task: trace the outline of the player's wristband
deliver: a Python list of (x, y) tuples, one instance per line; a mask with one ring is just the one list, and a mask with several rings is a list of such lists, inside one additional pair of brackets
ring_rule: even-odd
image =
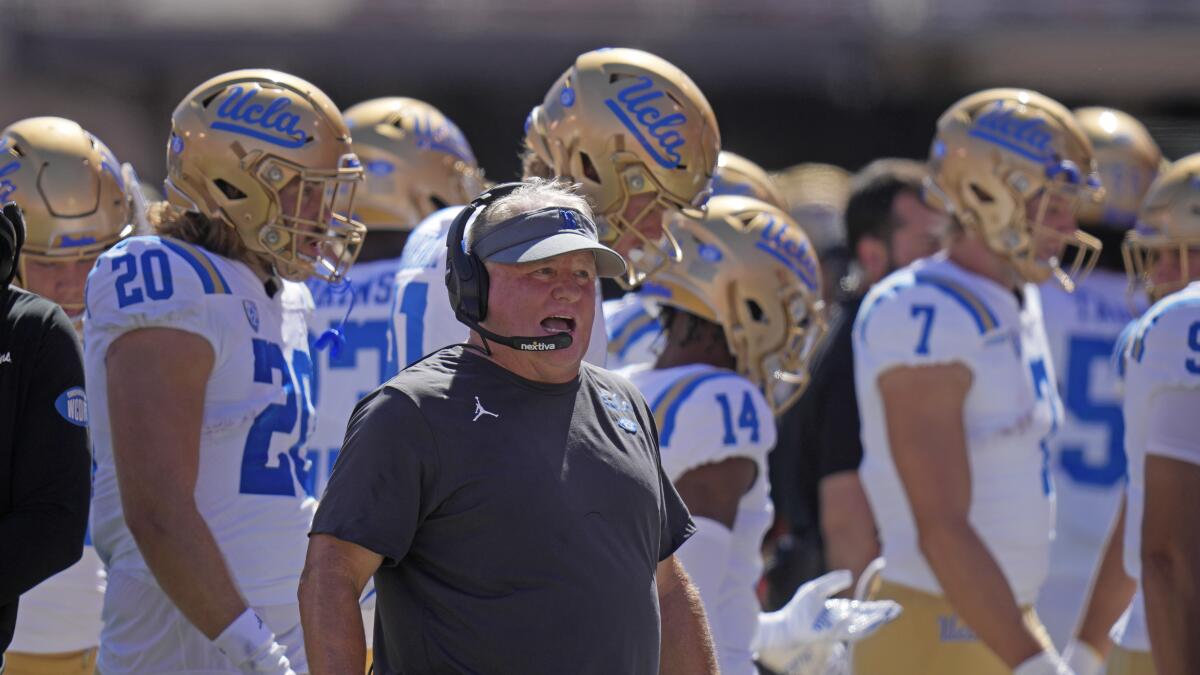
[(1013, 675), (1073, 675), (1071, 671), (1055, 653), (1043, 651), (1018, 665), (1013, 671)]
[(273, 633), (252, 609), (248, 608), (240, 615), (213, 641), (216, 647), (240, 668), (245, 665), (254, 663), (261, 655), (271, 652), (275, 644), (275, 637)]
[(1071, 639), (1063, 653), (1063, 659), (1067, 666), (1077, 675), (1100, 675), (1104, 666), (1104, 661), (1098, 652), (1086, 642), (1078, 639)]

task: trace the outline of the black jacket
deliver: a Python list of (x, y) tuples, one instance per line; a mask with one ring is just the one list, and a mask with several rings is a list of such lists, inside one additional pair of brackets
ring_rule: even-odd
[(7, 649), (14, 631), (19, 596), (47, 578), (70, 566), (81, 557), (87, 523), (91, 469), (82, 360), (75, 331), (65, 313), (54, 303), (21, 289), (0, 289), (0, 654)]

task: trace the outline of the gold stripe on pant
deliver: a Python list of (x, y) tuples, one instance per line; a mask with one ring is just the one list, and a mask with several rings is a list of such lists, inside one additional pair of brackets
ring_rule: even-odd
[(7, 652), (5, 656), (5, 664), (4, 675), (92, 675), (94, 672), (98, 648), (94, 647), (89, 649), (72, 652), (47, 654)]
[[(855, 675), (1008, 675), (1012, 670), (982, 642), (942, 597), (884, 580), (875, 599), (890, 599), (899, 603), (904, 610), (896, 620), (880, 629), (877, 633), (854, 646), (853, 671)], [(1032, 607), (1021, 607), (1025, 624), (1046, 648), (1052, 649), (1050, 639)]]
[(1114, 647), (1108, 658), (1106, 675), (1156, 675), (1155, 667), (1150, 652), (1134, 651), (1125, 650), (1119, 647)]

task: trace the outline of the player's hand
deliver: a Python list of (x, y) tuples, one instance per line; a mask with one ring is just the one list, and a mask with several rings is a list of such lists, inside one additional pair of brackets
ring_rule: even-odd
[(820, 645), (830, 652), (837, 643), (858, 641), (897, 617), (902, 609), (897, 603), (890, 601), (863, 601), (831, 598), (837, 593), (850, 587), (853, 578), (849, 571), (839, 569), (802, 585), (783, 609), (771, 613), (761, 614), (753, 645), (760, 663), (780, 673), (828, 673), (828, 657), (823, 658), (814, 647)]
[(286, 656), (286, 648), (275, 640), (274, 634), (252, 609), (248, 608), (213, 641), (217, 648), (229, 658), (241, 672), (247, 675), (295, 675)]
[(1013, 675), (1076, 675), (1074, 671), (1057, 655), (1052, 652), (1043, 651), (1020, 664), (1013, 671)]
[(1104, 660), (1095, 649), (1085, 642), (1077, 639), (1071, 639), (1063, 653), (1063, 660), (1070, 669), (1077, 675), (1100, 675), (1104, 668)]

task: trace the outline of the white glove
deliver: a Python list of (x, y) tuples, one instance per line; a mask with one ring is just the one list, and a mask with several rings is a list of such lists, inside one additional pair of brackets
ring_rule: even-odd
[(232, 661), (242, 673), (249, 675), (295, 675), (286, 656), (286, 648), (275, 640), (275, 635), (256, 614), (252, 609), (248, 608), (236, 619), (213, 641), (216, 647)]
[(1073, 638), (1068, 644), (1063, 653), (1063, 660), (1069, 668), (1073, 670), (1076, 675), (1099, 675), (1103, 672), (1104, 661), (1100, 655), (1086, 642)]
[(800, 587), (785, 607), (775, 612), (761, 614), (752, 646), (760, 663), (778, 672), (828, 672), (809, 669), (817, 662), (826, 662), (814, 647), (821, 646), (828, 650), (841, 641), (857, 641), (871, 634), (881, 626), (896, 618), (902, 610), (897, 603), (890, 601), (861, 601), (830, 598), (835, 594), (851, 586), (852, 576), (848, 570), (838, 570), (806, 583)]
[(1013, 675), (1075, 675), (1074, 671), (1057, 655), (1051, 652), (1043, 651), (1018, 665), (1013, 671)]

